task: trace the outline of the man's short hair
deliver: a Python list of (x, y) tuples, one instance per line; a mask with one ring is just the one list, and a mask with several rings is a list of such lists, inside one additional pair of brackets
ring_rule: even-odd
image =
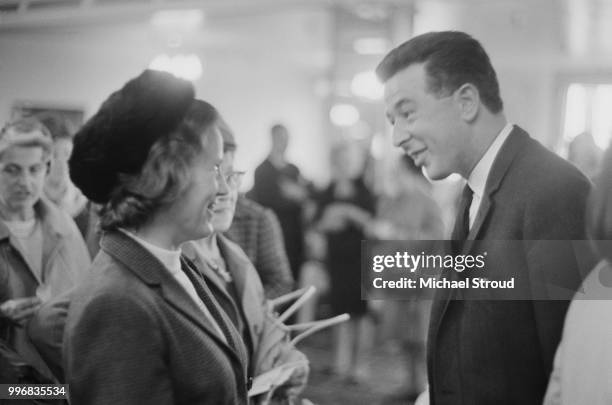
[(450, 94), (466, 83), (471, 83), (478, 89), (482, 102), (493, 114), (501, 111), (503, 107), (496, 74), (491, 64), (490, 59), (480, 43), (469, 35), (458, 31), (443, 31), (423, 34), (415, 37), (405, 42), (388, 53), (376, 68), (376, 73), (380, 80), (385, 82), (402, 70), (414, 64), (424, 63), (424, 67), (428, 77), (428, 90), (438, 96), (445, 96)]
[(28, 147), (33, 147), (38, 146), (42, 148), (45, 153), (45, 159), (50, 158), (52, 147), (52, 138), (48, 129), (34, 117), (26, 117), (7, 123), (0, 131), (0, 155), (10, 148), (15, 146)]

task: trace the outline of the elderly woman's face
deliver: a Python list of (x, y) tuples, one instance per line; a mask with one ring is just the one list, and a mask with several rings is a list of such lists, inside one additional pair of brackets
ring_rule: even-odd
[(40, 198), (44, 183), (47, 170), (47, 162), (45, 157), (45, 153), (42, 147), (34, 146), (23, 147), (21, 146), (13, 146), (2, 153), (0, 159), (0, 201), (7, 214), (12, 215), (29, 216), (28, 213), (32, 211), (34, 205)]
[(214, 205), (217, 198), (228, 194), (227, 185), (220, 174), (220, 166), (222, 162), (222, 144), (221, 135), (217, 127), (213, 126), (202, 134), (203, 140), (203, 152), (195, 160), (192, 166), (192, 177), (191, 182), (183, 196), (173, 205), (169, 213), (172, 217), (172, 222), (179, 227), (184, 240), (196, 240), (210, 235), (214, 230), (212, 225)]
[[(228, 230), (232, 222), (234, 216), (238, 192), (239, 184), (228, 184), (229, 191), (227, 194), (218, 196), (215, 203), (213, 221), (213, 227), (215, 232), (224, 232)], [(226, 179), (234, 170), (233, 164), (234, 156), (234, 152), (228, 152), (224, 154), (223, 161), (221, 165), (221, 172)]]

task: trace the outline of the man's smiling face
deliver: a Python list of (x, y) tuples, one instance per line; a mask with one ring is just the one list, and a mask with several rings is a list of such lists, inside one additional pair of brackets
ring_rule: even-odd
[(469, 139), (462, 130), (464, 123), (461, 118), (461, 111), (454, 94), (440, 96), (430, 92), (427, 74), (423, 63), (411, 65), (395, 74), (385, 82), (385, 101), (388, 119), (393, 127), (393, 141), (394, 145), (402, 148), (414, 161), (417, 166), (424, 167), (429, 178), (436, 180), (443, 179), (453, 173), (463, 174), (469, 147)]

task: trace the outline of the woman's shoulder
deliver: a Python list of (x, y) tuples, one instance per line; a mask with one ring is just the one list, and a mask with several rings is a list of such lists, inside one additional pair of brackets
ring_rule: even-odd
[(75, 290), (74, 294), (76, 299), (83, 302), (91, 302), (100, 299), (107, 300), (132, 301), (136, 302), (141, 301), (148, 301), (151, 289), (142, 281), (128, 269), (128, 267), (106, 252), (101, 250), (96, 257), (92, 264), (89, 277), (80, 285)]

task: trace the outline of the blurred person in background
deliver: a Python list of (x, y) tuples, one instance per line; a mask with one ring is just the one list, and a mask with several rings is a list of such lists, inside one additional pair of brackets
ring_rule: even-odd
[(71, 217), (42, 196), (53, 148), (51, 136), (47, 128), (34, 118), (25, 118), (6, 125), (0, 133), (0, 339), (21, 356), (24, 361), (49, 378), (54, 377), (26, 335), (27, 325), (41, 304), (71, 289), (83, 279), (90, 266), (90, 258), (80, 233)]
[[(375, 219), (370, 227), (370, 236), (383, 240), (403, 240), (409, 247), (410, 241), (431, 240), (431, 249), (435, 249), (435, 241), (444, 238), (444, 227), (441, 210), (436, 202), (432, 197), (431, 184), (427, 181), (420, 168), (416, 166), (410, 157), (402, 155), (393, 167), (393, 181), (383, 180), (386, 191), (379, 197)], [(383, 324), (382, 326), (383, 338), (392, 339), (399, 344), (399, 348), (405, 357), (405, 364), (408, 375), (408, 384), (399, 391), (387, 397), (390, 402), (401, 400), (414, 400), (426, 387), (426, 374), (425, 345), (432, 297), (419, 290), (408, 290), (402, 294), (402, 300), (384, 300)], [(422, 250), (424, 245), (420, 243), (418, 248)]]
[(330, 278), (325, 263), (327, 244), (326, 237), (311, 226), (307, 231), (305, 237), (305, 261), (300, 273), (299, 288), (305, 288), (314, 287), (315, 289), (310, 299), (305, 302), (299, 310), (296, 321), (298, 323), (303, 323), (315, 321), (318, 313), (321, 300), (325, 301), (325, 297), (329, 294)]
[(50, 131), (53, 141), (53, 158), (51, 162), (50, 170), (45, 182), (44, 191), (46, 197), (60, 208), (73, 217), (83, 235), (86, 235), (86, 228), (88, 224), (88, 217), (86, 207), (88, 200), (70, 180), (68, 166), (68, 161), (72, 152), (73, 144), (72, 139), (73, 133), (65, 119), (55, 114), (49, 113), (37, 115), (40, 122)]
[(575, 404), (606, 405), (612, 404), (612, 213), (612, 148), (608, 148), (603, 159), (602, 170), (598, 171), (595, 186), (590, 196), (587, 214), (588, 231), (597, 252), (602, 259), (586, 278), (569, 307), (564, 325), (562, 339), (557, 351), (545, 399), (543, 405), (571, 405)]
[(53, 141), (53, 155), (49, 173), (45, 181), (44, 192), (46, 197), (73, 218), (84, 239), (91, 257), (94, 257), (99, 249), (99, 235), (97, 227), (98, 220), (97, 211), (98, 207), (91, 203), (72, 182), (69, 176), (68, 163), (73, 147), (73, 139), (74, 133), (66, 118), (50, 112), (36, 114), (37, 119), (50, 131)]
[(283, 124), (276, 124), (270, 129), (271, 143), (271, 149), (267, 159), (256, 168), (254, 176), (254, 184), (247, 196), (262, 205), (271, 209), (276, 215), (281, 225), (286, 250), (294, 280), (298, 280), (300, 271), (304, 258), (304, 209), (309, 193), (307, 181), (302, 177), (298, 168), (286, 160), (286, 152), (289, 141), (289, 132)]
[(594, 180), (599, 170), (603, 154), (602, 151), (596, 143), (591, 133), (589, 132), (583, 132), (572, 139), (568, 147), (568, 160), (584, 173), (589, 179)]
[[(254, 355), (262, 344), (262, 332), (270, 329), (265, 323), (275, 322), (276, 315), (273, 315), (265, 297), (261, 281), (255, 268), (242, 249), (222, 234), (230, 228), (235, 212), (241, 178), (244, 172), (234, 170), (234, 158), (236, 147), (235, 137), (226, 122), (221, 120), (219, 125), (223, 138), (224, 153), (221, 171), (229, 187), (229, 193), (219, 196), (215, 202), (212, 221), (214, 232), (206, 238), (182, 244), (182, 251), (200, 270), (210, 286), (211, 290), (242, 336), (249, 354), (249, 376), (255, 376), (258, 366)], [(305, 356), (287, 341), (282, 341), (278, 349), (279, 357), (286, 363), (302, 361), (304, 365), (295, 371), (289, 383), (274, 393), (279, 399), (291, 399), (297, 397), (305, 387), (308, 375), (308, 365)]]
[(376, 220), (371, 228), (375, 235), (381, 239), (424, 240), (433, 240), (441, 238), (444, 233), (444, 227), (441, 217), (441, 213), (437, 203), (432, 196), (432, 185), (425, 177), (420, 169), (408, 155), (401, 155), (392, 169), (394, 175), (392, 183), (387, 179), (386, 190), (378, 202)]
[(294, 281), (284, 243), (282, 231), (279, 221), (273, 211), (259, 204), (243, 195), (238, 195), (236, 203), (234, 218), (226, 234), (230, 239), (240, 245), (255, 267), (261, 280), (267, 298), (275, 298), (292, 290), (294, 285)]
[(330, 278), (329, 294), (333, 315), (347, 313), (351, 314), (351, 320), (336, 327), (334, 341), (334, 362), (333, 371), (340, 376), (354, 382), (368, 376), (369, 369), (365, 357), (371, 348), (373, 336), (373, 325), (367, 302), (361, 299), (361, 244), (375, 208), (375, 198), (363, 181), (365, 158), (365, 151), (353, 142), (347, 141), (335, 145), (331, 150), (332, 182), (318, 197), (318, 212), (315, 218), (315, 229), (324, 234), (326, 242), (325, 264)]
[(71, 179), (91, 201), (103, 205), (100, 221), (103, 232), (100, 251), (93, 263), (91, 277), (77, 287), (71, 297), (64, 337), (64, 365), (72, 402), (79, 404), (189, 404), (231, 405), (247, 403), (246, 349), (239, 333), (217, 302), (196, 267), (180, 253), (180, 244), (211, 235), (215, 198), (229, 193), (225, 178), (221, 175), (222, 141), (218, 126), (218, 114), (214, 107), (203, 101), (194, 99), (193, 84), (168, 73), (147, 70), (110, 95), (97, 112), (76, 134), (73, 153), (69, 162)]

